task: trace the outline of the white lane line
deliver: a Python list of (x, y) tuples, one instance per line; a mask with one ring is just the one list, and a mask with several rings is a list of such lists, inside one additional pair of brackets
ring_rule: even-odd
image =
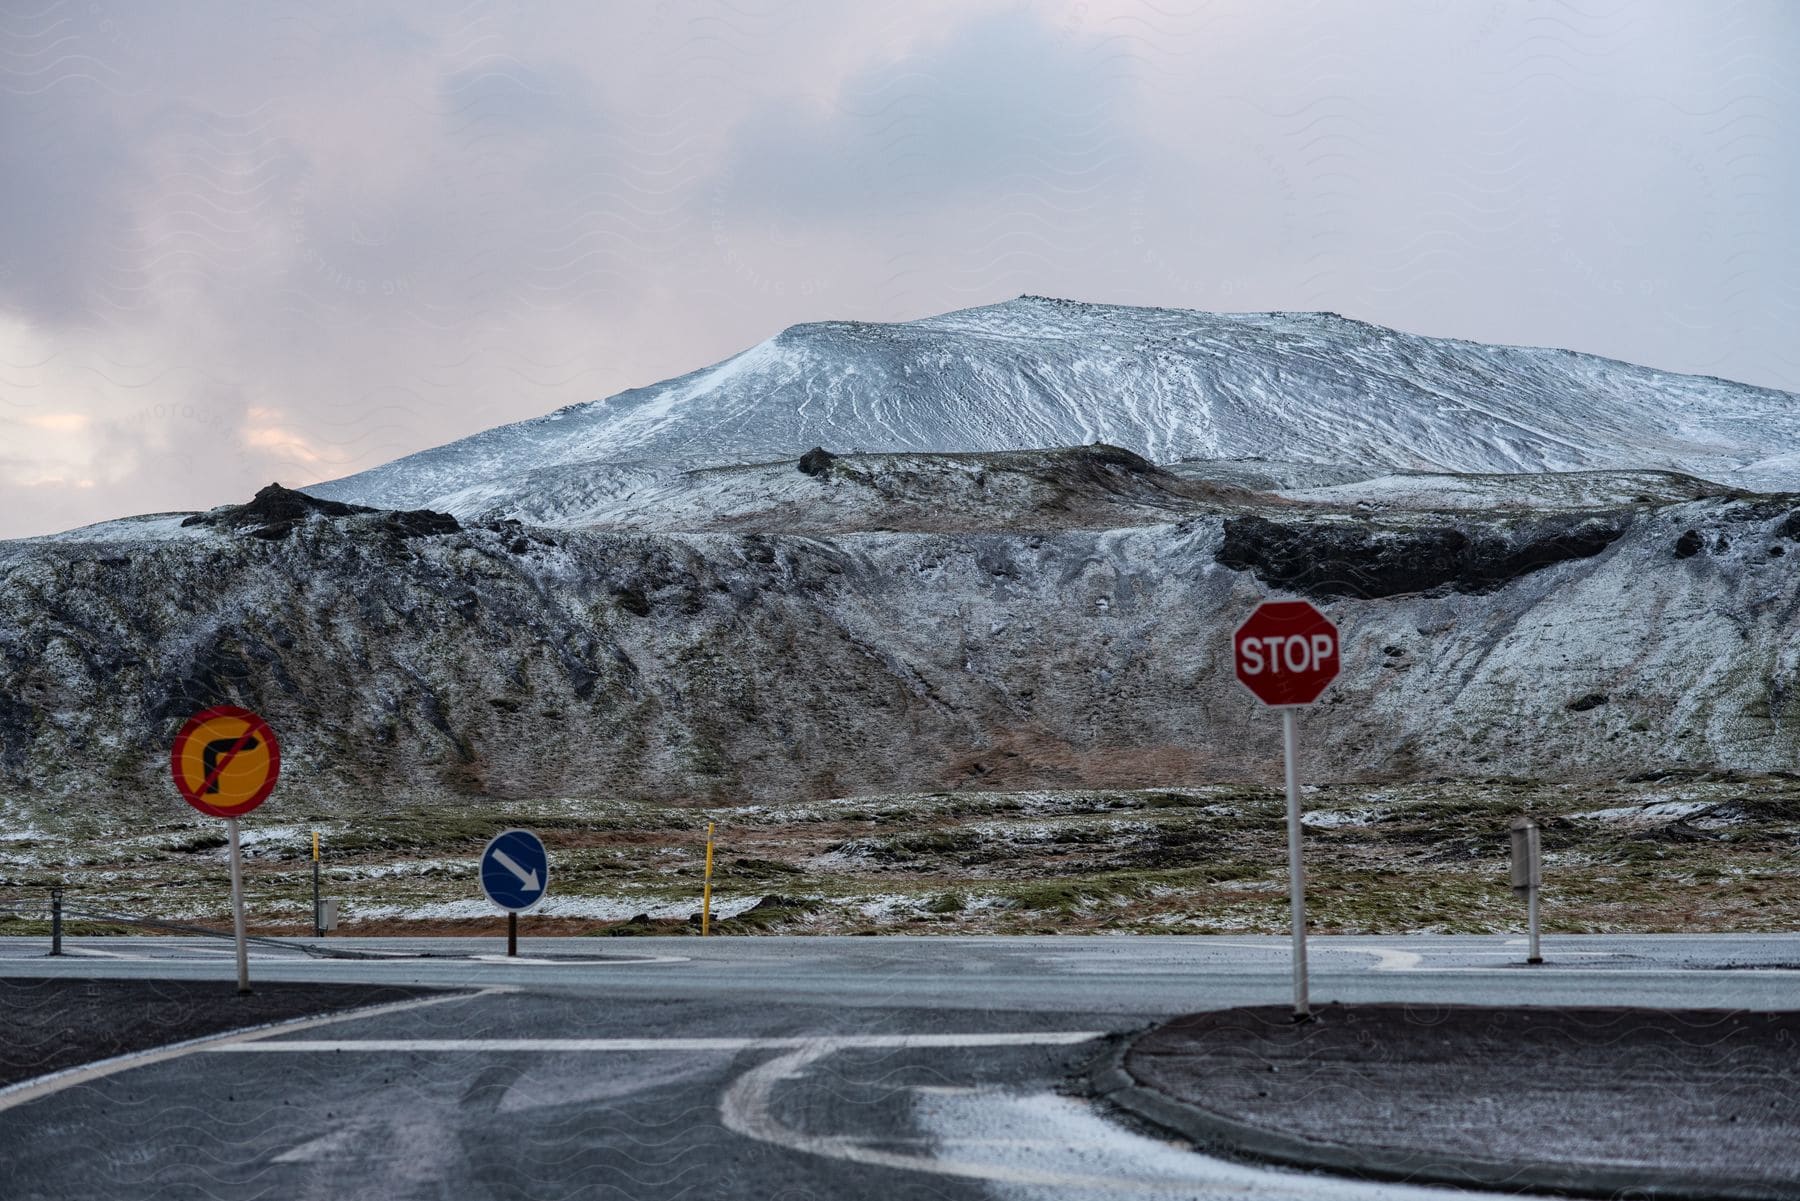
[(673, 955), (643, 955), (630, 958), (560, 959), (533, 958), (526, 956), (507, 956), (503, 954), (477, 954), (469, 957), (473, 960), (482, 963), (541, 965), (572, 967), (635, 966), (650, 964), (691, 962), (690, 957)]
[(72, 946), (64, 946), (64, 954), (98, 957), (121, 960), (145, 961), (150, 957), (97, 949)]
[(896, 1034), (799, 1037), (688, 1038), (386, 1039), (234, 1041), (199, 1049), (222, 1053), (323, 1053), (600, 1052), (692, 1052), (762, 1050), (816, 1050), (823, 1054), (848, 1049), (955, 1048), (1078, 1044), (1103, 1037), (1103, 1031), (1052, 1031), (955, 1034)]
[(70, 1087), (136, 1068), (204, 1051), (343, 1022), (443, 1004), (449, 1002), (517, 991), (509, 986), (494, 986), (475, 992), (463, 992), (360, 1008), (330, 1015), (266, 1024), (136, 1052), (20, 1082), (0, 1089), (0, 1112)]

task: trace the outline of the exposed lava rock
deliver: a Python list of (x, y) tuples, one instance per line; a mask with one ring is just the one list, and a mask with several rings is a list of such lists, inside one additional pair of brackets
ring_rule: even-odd
[(648, 617), (652, 610), (650, 600), (641, 588), (626, 587), (615, 590), (613, 595), (620, 607), (639, 617)]
[(376, 511), (370, 507), (317, 498), (303, 492), (272, 483), (257, 493), (251, 501), (243, 505), (228, 506), (206, 513), (196, 514), (183, 522), (183, 526), (202, 525), (243, 525), (255, 522), (291, 521), (300, 520), (315, 512), (330, 516), (342, 516)]
[(1157, 469), (1150, 461), (1127, 449), (1100, 442), (1096, 442), (1081, 450), (1082, 457), (1096, 465), (1121, 467), (1134, 474), (1149, 474)]
[(451, 515), (426, 509), (401, 511), (387, 511), (320, 498), (273, 483), (259, 491), (248, 504), (223, 507), (188, 517), (181, 525), (212, 527), (230, 531), (244, 531), (255, 537), (276, 542), (287, 537), (294, 528), (316, 514), (327, 518), (341, 518), (380, 513), (379, 528), (401, 538), (459, 533), (462, 525)]
[(801, 473), (818, 479), (828, 474), (832, 463), (836, 460), (837, 456), (821, 447), (814, 447), (799, 458), (798, 469)]
[(1674, 549), (1675, 558), (1682, 559), (1691, 557), (1698, 553), (1703, 545), (1703, 540), (1697, 531), (1690, 529), (1683, 532), (1676, 541)]
[(1565, 707), (1568, 711), (1577, 712), (1584, 712), (1605, 705), (1610, 701), (1607, 694), (1597, 692), (1589, 693), (1569, 702)]
[(1465, 529), (1451, 526), (1385, 528), (1364, 524), (1282, 523), (1255, 516), (1234, 517), (1224, 522), (1224, 538), (1214, 560), (1232, 570), (1252, 570), (1263, 583), (1313, 596), (1387, 597), (1447, 587), (1463, 593), (1486, 593), (1522, 576), (1557, 563), (1594, 556), (1620, 537), (1626, 527), (1621, 519), (1611, 515), (1576, 519), (1548, 518), (1511, 532), (1499, 527)]
[(446, 535), (460, 532), (462, 526), (453, 515), (426, 509), (401, 511), (389, 511), (382, 514), (381, 523), (386, 531), (403, 538)]

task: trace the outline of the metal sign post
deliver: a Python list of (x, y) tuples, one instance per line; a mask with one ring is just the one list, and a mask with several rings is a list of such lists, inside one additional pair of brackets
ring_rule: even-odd
[(1238, 681), (1264, 705), (1282, 708), (1288, 843), (1288, 857), (1295, 1021), (1311, 1020), (1306, 957), (1304, 879), (1298, 778), (1297, 709), (1313, 704), (1340, 672), (1339, 634), (1335, 625), (1307, 601), (1264, 602), (1233, 634), (1234, 670)]
[(53, 886), (50, 891), (51, 903), (51, 925), (52, 939), (50, 956), (59, 956), (63, 955), (62, 944), (62, 914), (63, 888)]
[(1304, 869), (1302, 854), (1299, 790), (1297, 778), (1297, 721), (1295, 708), (1283, 708), (1289, 875), (1295, 1017), (1302, 1020), (1310, 1018), (1307, 971), (1305, 930)]
[(247, 966), (247, 951), (242, 879), (241, 849), (238, 820), (230, 817), (227, 821), (228, 826), (233, 919), (236, 950), (237, 990), (240, 995), (250, 993)]

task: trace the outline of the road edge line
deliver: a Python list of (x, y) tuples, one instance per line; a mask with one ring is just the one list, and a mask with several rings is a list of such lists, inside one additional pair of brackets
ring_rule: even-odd
[(362, 1007), (337, 1013), (321, 1014), (256, 1025), (125, 1054), (39, 1076), (0, 1088), (0, 1112), (90, 1081), (230, 1043), (247, 1042), (351, 1020), (377, 1016), (482, 996), (517, 991), (511, 986), (494, 986), (473, 991), (463, 990), (440, 995)]
[(1550, 1169), (1547, 1165), (1517, 1164), (1467, 1157), (1430, 1158), (1285, 1135), (1205, 1110), (1138, 1083), (1125, 1066), (1125, 1058), (1136, 1042), (1158, 1026), (1119, 1038), (1089, 1068), (1089, 1083), (1094, 1097), (1184, 1139), (1205, 1151), (1275, 1166), (1327, 1171), (1346, 1178), (1414, 1184), (1539, 1191), (1608, 1198), (1631, 1196), (1653, 1201), (1774, 1201), (1766, 1184), (1601, 1168)]

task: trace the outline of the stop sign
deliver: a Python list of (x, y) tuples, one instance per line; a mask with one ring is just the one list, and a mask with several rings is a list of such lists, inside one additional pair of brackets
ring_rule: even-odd
[(1339, 638), (1336, 626), (1310, 603), (1303, 601), (1264, 602), (1237, 629), (1233, 638), (1235, 675), (1265, 706), (1311, 705), (1339, 673)]

